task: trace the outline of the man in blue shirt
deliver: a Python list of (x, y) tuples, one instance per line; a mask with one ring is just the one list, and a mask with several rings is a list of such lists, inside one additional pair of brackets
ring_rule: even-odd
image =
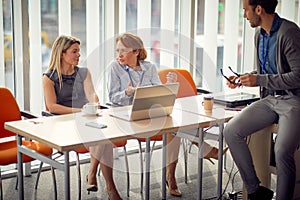
[[(224, 130), (224, 135), (234, 160), (239, 170), (247, 191), (249, 200), (271, 200), (273, 196), (273, 191), (260, 185), (260, 182), (256, 174), (250, 152), (245, 140), (245, 138), (255, 132), (273, 124), (278, 123), (278, 131), (275, 146), (275, 157), (277, 172), (277, 179), (276, 198), (280, 200), (289, 200), (293, 198), (296, 173), (294, 154), (300, 142), (300, 80), (300, 29), (295, 23), (279, 17), (275, 12), (276, 7), (278, 3), (277, 0), (243, 0), (244, 16), (253, 28), (260, 27), (255, 34), (255, 71), (238, 77), (234, 76), (229, 77), (227, 84), (230, 88), (235, 88), (241, 85), (251, 87), (256, 86), (260, 86), (262, 99), (250, 105), (228, 123)], [(239, 83), (235, 84), (235, 79), (239, 79)]]

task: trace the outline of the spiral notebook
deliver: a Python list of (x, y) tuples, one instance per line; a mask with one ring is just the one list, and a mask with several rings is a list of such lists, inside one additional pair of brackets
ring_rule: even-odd
[(179, 87), (179, 83), (168, 84), (142, 87), (137, 88), (134, 97), (132, 106), (115, 107), (109, 108), (109, 114), (112, 116), (129, 121), (133, 121), (152, 118), (166, 116), (170, 115), (172, 112), (176, 97)]

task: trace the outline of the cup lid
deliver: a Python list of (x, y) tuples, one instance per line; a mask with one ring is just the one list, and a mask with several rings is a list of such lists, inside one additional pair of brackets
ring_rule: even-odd
[(212, 100), (213, 98), (213, 96), (204, 96), (203, 99), (206, 100)]

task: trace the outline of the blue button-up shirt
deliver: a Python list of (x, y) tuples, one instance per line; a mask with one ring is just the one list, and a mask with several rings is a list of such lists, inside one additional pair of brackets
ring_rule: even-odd
[[(260, 64), (262, 68), (261, 73), (268, 74), (277, 74), (276, 55), (277, 37), (277, 33), (281, 25), (282, 21), (282, 20), (276, 12), (275, 15), (270, 32), (270, 36), (264, 31), (266, 30), (261, 29), (260, 38), (260, 40), (258, 52)], [(265, 62), (265, 66), (263, 66), (264, 61)]]

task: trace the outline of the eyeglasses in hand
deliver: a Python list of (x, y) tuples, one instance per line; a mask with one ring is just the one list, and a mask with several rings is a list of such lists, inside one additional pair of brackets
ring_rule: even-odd
[[(232, 84), (239, 85), (240, 85), (242, 84), (238, 82), (234, 82), (227, 77), (225, 74), (224, 76), (223, 69), (220, 69), (221, 74), (226, 80)], [(229, 66), (228, 65), (229, 70), (238, 77), (242, 76), (241, 75), (241, 74), (236, 73), (238, 72), (233, 71), (231, 67)]]

